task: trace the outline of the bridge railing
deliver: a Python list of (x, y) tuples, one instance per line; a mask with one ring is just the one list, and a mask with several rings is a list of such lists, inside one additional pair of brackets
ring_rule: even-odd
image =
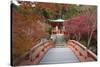
[(13, 66), (22, 65), (34, 64), (38, 64), (48, 50), (48, 49), (53, 47), (54, 46), (51, 40), (42, 39), (39, 43), (35, 44), (37, 45), (31, 48), (31, 49), (21, 56), (14, 60), (13, 61)]
[(73, 52), (74, 52), (77, 57), (81, 62), (86, 61), (94, 61), (95, 60), (96, 61), (97, 60), (97, 56), (91, 51), (88, 49), (86, 48), (88, 47), (86, 47), (77, 41), (73, 40), (69, 40), (66, 45), (67, 47), (71, 48)]

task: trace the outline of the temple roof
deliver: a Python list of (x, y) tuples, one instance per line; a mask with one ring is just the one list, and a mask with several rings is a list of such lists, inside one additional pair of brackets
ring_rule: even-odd
[(54, 22), (63, 22), (66, 21), (62, 19), (58, 19), (54, 20), (48, 19), (49, 21)]

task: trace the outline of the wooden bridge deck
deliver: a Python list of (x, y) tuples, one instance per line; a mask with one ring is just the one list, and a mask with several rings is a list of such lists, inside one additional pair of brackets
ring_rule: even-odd
[(40, 64), (53, 64), (66, 63), (70, 63), (79, 62), (78, 58), (77, 58), (70, 48), (52, 48), (48, 50), (48, 51), (41, 61)]
[(83, 62), (90, 61), (95, 61), (97, 60), (97, 56), (92, 52), (89, 50), (84, 46), (78, 42), (74, 40), (70, 40), (66, 43), (64, 40), (63, 35), (56, 35), (56, 40), (53, 41), (56, 41), (54, 45), (51, 41), (45, 41), (44, 39), (44, 42), (41, 42), (38, 44), (34, 48), (30, 48), (32, 49), (24, 55), (24, 58), (23, 56), (17, 61), (16, 61), (15, 65), (34, 65), (41, 64), (39, 65), (44, 64), (54, 64), (69, 63)]

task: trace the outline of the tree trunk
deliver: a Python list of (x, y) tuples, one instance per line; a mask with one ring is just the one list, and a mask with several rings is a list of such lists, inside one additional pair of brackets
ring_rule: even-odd
[(70, 34), (68, 33), (67, 39), (70, 40)]
[(75, 34), (75, 40), (78, 40), (77, 34)]
[(89, 39), (88, 37), (88, 42), (87, 47), (89, 48), (92, 37), (92, 35), (94, 31), (94, 29), (93, 29), (90, 34)]
[(79, 31), (78, 36), (78, 41), (80, 41), (81, 35)]

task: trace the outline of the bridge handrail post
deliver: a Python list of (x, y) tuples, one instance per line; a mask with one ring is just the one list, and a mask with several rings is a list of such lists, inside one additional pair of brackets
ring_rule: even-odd
[(97, 60), (97, 56), (91, 51), (88, 49), (86, 48), (88, 47), (86, 47), (77, 41), (73, 40), (69, 40), (68, 42), (72, 42), (73, 44), (77, 45), (81, 48), (86, 51), (88, 56), (90, 56), (95, 60)]
[(13, 63), (13, 65), (18, 65), (21, 61), (22, 59), (29, 58), (31, 54), (32, 53), (33, 53), (35, 49), (36, 49), (40, 46), (49, 41), (50, 40), (41, 40), (41, 41), (39, 40), (41, 39), (37, 40), (41, 42), (37, 43), (37, 44), (33, 47), (26, 52), (24, 54), (12, 61)]

